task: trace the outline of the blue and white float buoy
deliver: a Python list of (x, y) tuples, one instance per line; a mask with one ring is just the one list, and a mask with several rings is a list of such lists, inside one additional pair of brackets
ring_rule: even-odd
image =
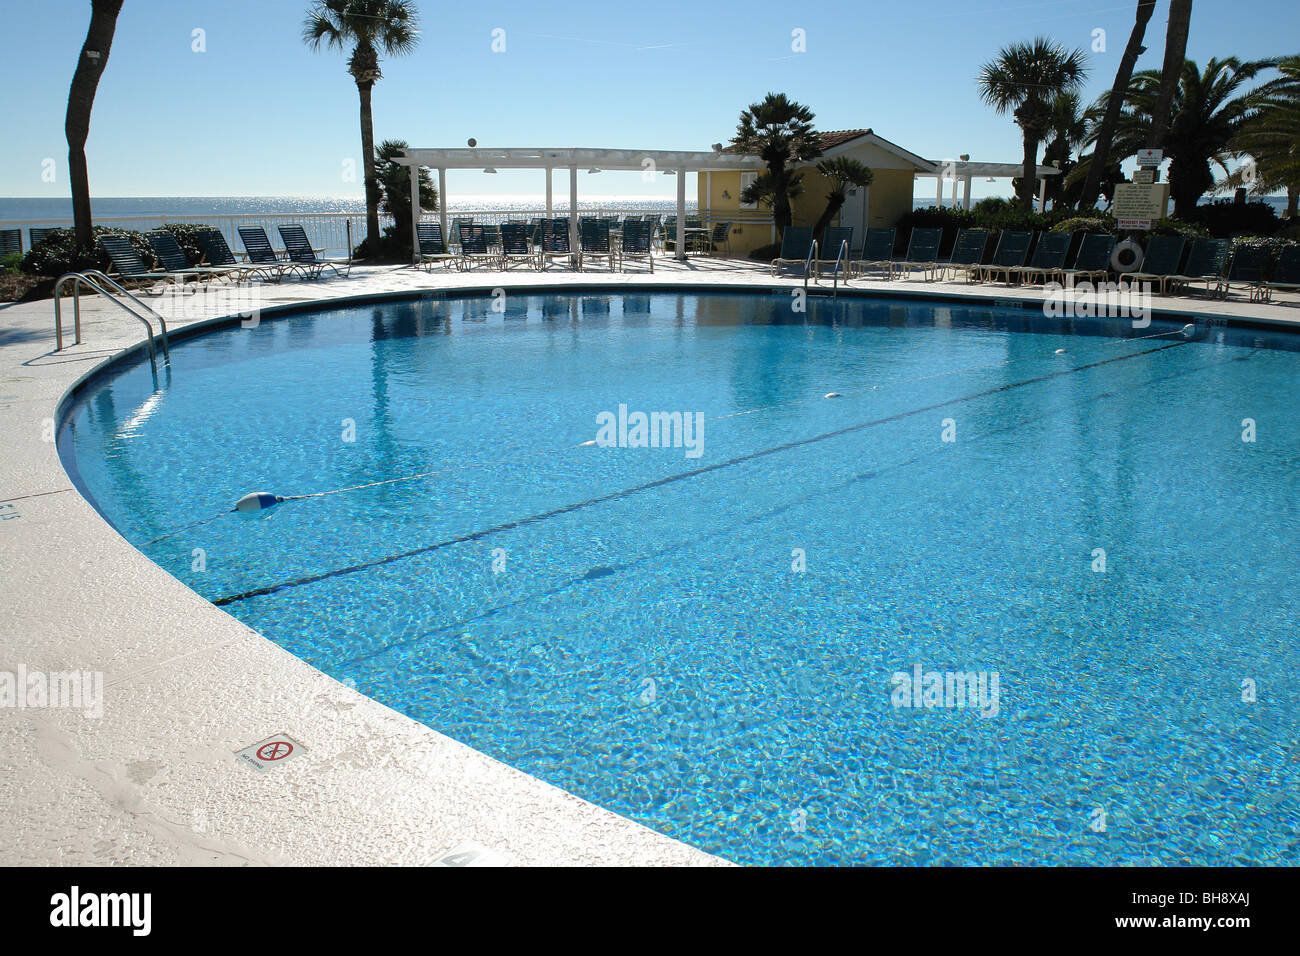
[(270, 493), (259, 492), (248, 494), (239, 499), (235, 506), (234, 510), (238, 512), (250, 512), (270, 508), (286, 499)]

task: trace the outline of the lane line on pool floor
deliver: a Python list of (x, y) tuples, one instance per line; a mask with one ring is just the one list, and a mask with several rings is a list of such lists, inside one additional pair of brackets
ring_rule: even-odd
[[(820, 497), (840, 493), (859, 482), (873, 479), (947, 452), (938, 450), (912, 456), (897, 462), (888, 463), (850, 477), (832, 486), (825, 487), (748, 516), (723, 528), (680, 540), (632, 558), (621, 563), (603, 566), (611, 573), (620, 573), (649, 563), (658, 558), (707, 541), (720, 535), (774, 517)], [(439, 634), (465, 627), (528, 603), (561, 593), (576, 585), (595, 579), (590, 571), (585, 574), (572, 576), (543, 590), (529, 593), (499, 605), (495, 605), (472, 615), (439, 625), (412, 637), (385, 644), (375, 650), (340, 662), (341, 667), (353, 666), (395, 650), (411, 646)], [(1078, 405), (1067, 403), (1046, 413), (1035, 414), (972, 436), (964, 440), (968, 444), (1006, 434), (1055, 414), (1076, 409)], [(1144, 387), (1233, 362), (1244, 361), (1254, 355), (1253, 351), (1246, 355), (1151, 379), (1138, 387)], [(1114, 397), (1114, 392), (1096, 392), (1094, 399)]]
[(362, 571), (456, 545), (478, 540), (600, 504), (786, 451), (901, 420), (1087, 370), (1160, 352), (1190, 344), (1189, 339), (1048, 373), (1018, 382), (1010, 383), (915, 409), (898, 413), (738, 456), (726, 460), (631, 487), (457, 536), (396, 554), (321, 573), (301, 577), (217, 598), (211, 602), (216, 606), (224, 606), (254, 597), (269, 595), (285, 589)]

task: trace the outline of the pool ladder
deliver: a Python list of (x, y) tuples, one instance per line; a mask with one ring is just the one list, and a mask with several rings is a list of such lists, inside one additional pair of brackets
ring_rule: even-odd
[[(845, 267), (846, 284), (848, 280), (849, 246), (847, 240), (841, 240), (834, 263), (833, 274), (832, 299), (838, 298), (838, 280), (842, 262)], [(807, 294), (809, 278), (814, 275), (814, 263), (818, 261), (817, 253), (819, 247), (817, 241), (813, 239), (805, 264), (804, 289)]]
[[(148, 317), (156, 319), (160, 329), (162, 350), (165, 363), (169, 366), (170, 362), (166, 321), (164, 317), (100, 270), (88, 270), (81, 272), (66, 273), (59, 278), (54, 289), (56, 352), (64, 349), (61, 312), (61, 299), (64, 287), (70, 281), (73, 285), (74, 307), (74, 344), (81, 344), (80, 295), (83, 286), (89, 287), (142, 323), (147, 331), (147, 344), (154, 381), (157, 386), (157, 365), (154, 328)], [(130, 300), (139, 309), (131, 307), (126, 300)]]

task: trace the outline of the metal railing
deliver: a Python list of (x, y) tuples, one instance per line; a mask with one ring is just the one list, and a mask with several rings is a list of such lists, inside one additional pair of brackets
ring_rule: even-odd
[(833, 270), (833, 298), (837, 298), (838, 288), (838, 278), (841, 261), (848, 262), (849, 248), (847, 240), (842, 240), (836, 257)]
[(811, 243), (805, 265), (803, 287), (806, 294), (810, 276), (812, 275), (814, 264), (817, 259), (818, 243), (814, 238)]
[[(274, 246), (279, 240), (277, 225), (301, 224), (314, 248), (322, 254), (351, 253), (354, 237), (364, 237), (366, 230), (365, 212), (291, 213), (194, 214), (159, 214), (94, 218), (95, 225), (143, 232), (178, 223), (208, 226), (221, 232), (232, 250), (239, 249), (238, 226), (263, 226)], [(491, 224), (545, 217), (545, 207), (525, 208), (448, 209), (447, 219), (471, 217), (477, 223)], [(710, 227), (720, 221), (742, 227), (772, 228), (771, 216), (751, 211), (699, 211), (694, 203), (688, 203), (686, 209), (693, 216), (697, 215)], [(583, 206), (578, 209), (578, 216), (610, 217), (657, 215), (662, 218), (676, 214), (674, 208)], [(0, 229), (17, 228), (30, 232), (31, 228), (72, 228), (72, 218), (0, 219)], [(552, 216), (568, 216), (568, 202), (558, 202), (553, 205)], [(422, 211), (421, 221), (437, 221), (441, 214), (436, 211)], [(380, 231), (394, 224), (393, 217), (380, 214)], [(24, 247), (30, 249), (30, 240)]]
[(74, 308), (74, 344), (81, 344), (80, 299), (81, 289), (84, 284), (104, 296), (106, 300), (121, 308), (144, 325), (147, 333), (147, 344), (154, 383), (157, 388), (157, 366), (154, 328), (147, 317), (123, 301), (123, 297), (136, 304), (143, 312), (153, 316), (159, 322), (164, 360), (170, 366), (167, 326), (165, 318), (100, 270), (88, 270), (84, 272), (66, 273), (57, 280), (54, 291), (56, 346), (55, 352), (63, 350), (63, 338), (61, 312), (61, 303), (63, 288), (70, 280), (73, 284)]

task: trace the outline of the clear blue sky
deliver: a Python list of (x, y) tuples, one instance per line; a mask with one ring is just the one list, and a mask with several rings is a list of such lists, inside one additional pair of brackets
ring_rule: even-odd
[[(1016, 162), (1021, 154), (1017, 128), (980, 103), (972, 82), (980, 66), (1008, 42), (1040, 34), (1089, 50), (1095, 29), (1106, 30), (1107, 52), (1090, 54), (1089, 100), (1109, 86), (1132, 23), (1135, 0), (927, 0), (926, 4), (855, 0), (792, 6), (772, 1), (445, 3), (421, 0), (422, 42), (412, 57), (386, 60), (374, 94), (375, 138), (399, 138), (419, 146), (460, 146), (472, 135), (483, 146), (601, 146), (702, 149), (733, 134), (738, 111), (770, 90), (784, 91), (814, 108), (820, 129), (866, 127), (930, 159), (969, 153), (975, 160)], [(88, 149), (92, 195), (361, 195), (360, 182), (343, 181), (343, 160), (360, 158), (356, 90), (337, 51), (310, 52), (299, 38), (306, 0), (126, 0), (95, 106)], [(67, 196), (63, 119), (68, 85), (89, 18), (88, 0), (4, 1), (0, 53), (7, 79), (0, 93), (7, 135), (0, 142), (0, 196)], [(1292, 0), (1196, 0), (1188, 54), (1201, 62), (1213, 55), (1249, 58), (1300, 52), (1300, 6)], [(455, 193), (538, 194), (542, 189), (540, 172), (505, 171), (497, 175), (455, 173), (448, 184)], [(635, 173), (603, 173), (580, 182), (585, 195), (672, 195), (672, 177), (648, 185)], [(1160, 0), (1139, 68), (1159, 66), (1168, 6)], [(41, 182), (42, 159), (57, 160), (56, 183)], [(506, 30), (506, 53), (491, 52), (493, 28)], [(807, 53), (791, 52), (791, 31), (805, 30)], [(975, 195), (1005, 193), (1010, 186), (976, 183)], [(206, 53), (192, 52), (194, 29), (206, 31)]]

